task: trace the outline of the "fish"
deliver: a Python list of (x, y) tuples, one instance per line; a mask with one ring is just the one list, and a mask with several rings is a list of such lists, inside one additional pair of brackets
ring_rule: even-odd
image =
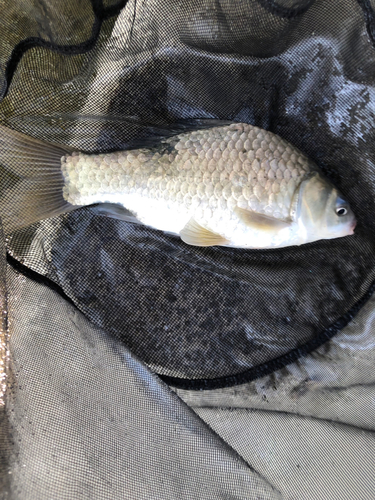
[(78, 151), (68, 146), (45, 142), (0, 125), (0, 166), (14, 176), (3, 191), (0, 212), (6, 234), (10, 233), (34, 222), (85, 206), (93, 206), (98, 214), (138, 223), (178, 236), (187, 244), (197, 246), (219, 246), (249, 249), (279, 248), (310, 243), (318, 240), (344, 237), (354, 234), (356, 218), (349, 204), (340, 192), (324, 175), (317, 165), (302, 152), (280, 136), (250, 124), (209, 121), (200, 120), (195, 128), (179, 131), (148, 146), (107, 153), (93, 154)]

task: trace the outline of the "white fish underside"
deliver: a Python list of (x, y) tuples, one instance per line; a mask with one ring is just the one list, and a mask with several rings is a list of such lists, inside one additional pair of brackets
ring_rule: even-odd
[(200, 225), (228, 240), (228, 245), (249, 247), (284, 246), (286, 240), (292, 243), (297, 227), (289, 226), (276, 234), (270, 233), (255, 225), (249, 242), (249, 232), (238, 216), (237, 208), (254, 213), (263, 214), (281, 221), (289, 221), (293, 196), (298, 186), (311, 170), (317, 169), (313, 163), (298, 150), (276, 135), (248, 124), (234, 124), (180, 134), (164, 141), (158, 147), (95, 155), (73, 153), (62, 158), (62, 169), (65, 181), (64, 199), (74, 205), (88, 205), (96, 203), (117, 203), (131, 211), (141, 223), (158, 229), (179, 234), (191, 219)]

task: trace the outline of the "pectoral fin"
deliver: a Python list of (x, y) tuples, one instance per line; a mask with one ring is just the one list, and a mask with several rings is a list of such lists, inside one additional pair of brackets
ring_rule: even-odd
[(276, 232), (291, 226), (291, 222), (286, 221), (278, 219), (262, 214), (258, 213), (248, 210), (237, 207), (234, 210), (236, 214), (243, 223), (248, 227), (258, 231), (272, 232)]
[(180, 234), (181, 239), (186, 243), (190, 245), (197, 246), (219, 246), (226, 245), (230, 242), (222, 236), (207, 229), (203, 227), (192, 218), (181, 231)]

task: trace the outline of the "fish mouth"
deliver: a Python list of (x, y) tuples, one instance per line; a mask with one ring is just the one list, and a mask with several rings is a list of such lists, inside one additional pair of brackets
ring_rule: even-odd
[(354, 234), (354, 231), (356, 227), (357, 223), (357, 222), (355, 219), (351, 224), (350, 228), (351, 230), (351, 234)]

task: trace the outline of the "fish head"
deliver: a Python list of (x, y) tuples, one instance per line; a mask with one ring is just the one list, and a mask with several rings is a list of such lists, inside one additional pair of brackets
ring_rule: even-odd
[(292, 216), (297, 223), (304, 236), (305, 243), (323, 239), (328, 239), (337, 238), (353, 234), (356, 223), (355, 216), (348, 203), (340, 192), (325, 178), (318, 171), (311, 174), (302, 182), (297, 190), (293, 203)]

